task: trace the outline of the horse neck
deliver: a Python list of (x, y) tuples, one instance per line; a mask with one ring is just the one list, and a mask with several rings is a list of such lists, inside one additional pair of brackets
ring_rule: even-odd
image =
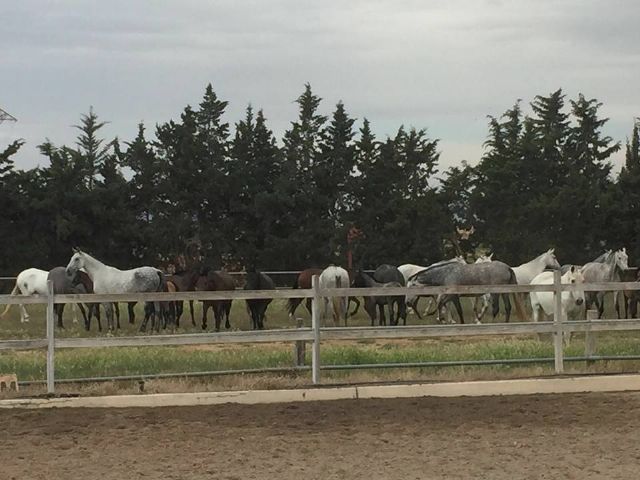
[(606, 261), (604, 264), (609, 270), (607, 277), (609, 281), (611, 281), (615, 279), (617, 268), (618, 270), (617, 260), (615, 255), (611, 255)]
[(541, 270), (539, 271), (543, 271), (546, 266), (546, 262), (545, 264), (544, 259), (545, 254), (542, 254), (528, 262), (521, 265), (520, 266), (519, 268), (525, 268), (532, 269), (536, 268)]
[(96, 259), (87, 254), (84, 254), (84, 268), (93, 282), (96, 276), (107, 271), (109, 269), (114, 268), (108, 266)]

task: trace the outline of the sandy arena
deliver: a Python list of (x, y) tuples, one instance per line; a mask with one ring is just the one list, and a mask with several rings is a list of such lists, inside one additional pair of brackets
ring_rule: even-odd
[(1, 478), (6, 479), (209, 479), (403, 479), (637, 479), (640, 460), (640, 393), (460, 398), (431, 398), (384, 400), (358, 400), (270, 405), (234, 405), (148, 409), (98, 409), (0, 410), (1, 447), (0, 452)]

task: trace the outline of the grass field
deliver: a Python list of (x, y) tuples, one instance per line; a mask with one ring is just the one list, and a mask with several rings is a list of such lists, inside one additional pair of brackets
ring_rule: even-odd
[[(71, 378), (192, 372), (293, 366), (292, 344), (273, 344), (211, 345), (180, 347), (105, 348), (56, 350), (56, 379)], [(493, 360), (519, 358), (546, 358), (554, 356), (551, 340), (541, 341), (535, 336), (484, 337), (411, 340), (365, 340), (354, 342), (323, 342), (321, 352), (322, 365), (430, 362), (465, 360)], [(323, 381), (331, 383), (362, 381), (476, 379), (551, 374), (553, 365), (545, 364), (516, 365), (465, 366), (405, 369), (375, 369), (363, 371), (323, 371)], [(306, 384), (310, 382), (310, 372), (293, 372), (289, 374), (244, 375), (240, 376), (151, 382), (151, 388), (160, 391), (171, 390), (249, 388)], [(16, 373), (21, 381), (45, 379), (45, 351), (28, 351), (24, 352), (4, 352), (0, 354), (0, 373)], [(44, 338), (45, 334), (44, 306), (30, 306), (31, 321), (22, 325), (19, 320), (19, 310), (15, 306), (3, 321), (0, 339)], [(599, 334), (597, 354), (602, 355), (640, 355), (640, 332)], [(584, 362), (567, 363), (567, 371), (637, 371), (640, 361), (611, 361), (587, 367)], [(291, 327), (285, 311), (285, 301), (276, 299), (268, 309), (267, 328)], [(82, 323), (72, 324), (71, 310), (68, 306), (65, 315), (65, 330), (56, 330), (56, 335), (65, 337), (100, 336), (94, 323), (91, 333), (85, 331)], [(235, 301), (230, 320), (234, 329), (249, 330), (249, 320), (243, 302)], [(142, 317), (142, 305), (136, 307), (136, 326), (128, 323), (125, 305), (122, 305), (121, 330), (114, 335), (138, 335), (137, 328)], [(201, 332), (201, 306), (195, 303), (197, 327), (191, 327), (188, 310), (182, 318), (180, 332), (191, 333)], [(583, 337), (577, 336), (565, 350), (566, 356), (581, 356), (584, 351)], [(362, 311), (350, 320), (350, 325), (369, 325), (369, 320)], [(102, 386), (99, 391), (131, 388), (135, 381), (118, 385)], [(297, 313), (309, 325), (309, 315), (301, 305)], [(433, 319), (419, 320), (412, 314), (408, 323), (433, 323)], [(97, 386), (66, 386), (65, 389), (89, 389), (94, 392)], [(469, 303), (465, 302), (467, 318), (471, 319)], [(306, 363), (310, 365), (310, 347)], [(211, 317), (208, 322), (210, 330), (213, 323)], [(613, 312), (608, 312), (608, 317), (613, 318)]]

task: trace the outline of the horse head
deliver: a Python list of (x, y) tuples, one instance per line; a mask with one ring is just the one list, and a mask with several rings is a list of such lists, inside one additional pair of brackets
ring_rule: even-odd
[[(581, 269), (574, 265), (572, 265), (568, 271), (564, 275), (562, 279), (562, 283), (577, 284), (584, 284), (584, 277), (582, 273)], [(569, 295), (575, 302), (575, 304), (579, 306), (584, 304), (585, 300), (584, 291), (580, 290), (570, 291)]]
[(487, 263), (492, 262), (492, 258), (493, 254), (492, 252), (490, 255), (481, 255), (477, 258), (475, 262), (476, 264), (481, 263)]
[(626, 248), (621, 248), (623, 249), (618, 250), (613, 254), (614, 262), (614, 266), (620, 268), (618, 269), (624, 270), (628, 269), (628, 256), (626, 252)]
[(78, 270), (79, 270), (85, 266), (85, 254), (80, 249), (73, 247), (73, 254), (65, 270), (66, 273), (69, 278), (73, 278), (76, 274)]
[(543, 254), (543, 258), (545, 267), (545, 269), (547, 268), (555, 270), (560, 270), (561, 266), (558, 261), (555, 255), (553, 247)]

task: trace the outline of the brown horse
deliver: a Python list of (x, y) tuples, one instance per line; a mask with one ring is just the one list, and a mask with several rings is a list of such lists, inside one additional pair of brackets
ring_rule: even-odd
[[(93, 286), (93, 282), (87, 273), (79, 269), (73, 281), (73, 285), (79, 293), (90, 294), (94, 293)], [(99, 331), (102, 331), (100, 315), (100, 303), (86, 303), (87, 313), (85, 321), (85, 328), (88, 332), (90, 329), (90, 323), (93, 315), (95, 316), (98, 324)], [(119, 319), (118, 321), (118, 329), (119, 327)]]
[[(622, 299), (624, 303), (624, 318), (636, 318), (638, 308), (638, 304), (640, 301), (640, 290), (626, 290), (622, 292), (623, 294)], [(629, 282), (640, 281), (640, 270), (637, 268), (629, 268), (621, 271), (621, 275), (620, 282)], [(619, 301), (615, 303), (616, 310), (619, 318), (621, 318), (621, 314), (619, 305)]]
[[(322, 269), (310, 268), (300, 272), (296, 278), (292, 286), (292, 289), (312, 289), (312, 277), (315, 275), (320, 276)], [(289, 298), (287, 304), (287, 309), (290, 319), (293, 319), (296, 310), (303, 300), (302, 298)], [(350, 297), (348, 302), (354, 302), (356, 306), (353, 312), (348, 315), (352, 316), (358, 312), (360, 305), (360, 301), (355, 297)], [(312, 298), (307, 298), (305, 304), (307, 311), (312, 315), (312, 311), (311, 307), (312, 303)], [(353, 281), (352, 276), (352, 272), (349, 272), (350, 282)]]
[[(204, 269), (198, 279), (195, 286), (195, 290), (202, 291), (234, 291), (236, 287), (235, 279), (227, 272)], [(225, 329), (231, 328), (229, 316), (232, 304), (232, 300), (215, 300), (211, 301), (205, 300), (203, 303), (203, 311), (202, 328), (204, 331), (207, 327), (207, 315), (210, 308), (212, 309), (215, 321), (215, 331), (220, 331), (220, 327), (223, 317), (225, 321)]]
[[(312, 289), (312, 277), (315, 275), (319, 276), (322, 272), (322, 269), (310, 268), (299, 273), (292, 286), (292, 289)], [(294, 318), (295, 311), (304, 299), (302, 298), (289, 298), (287, 304), (287, 309), (290, 319)], [(310, 315), (312, 312), (311, 307), (312, 303), (312, 299), (307, 297), (305, 305)]]

